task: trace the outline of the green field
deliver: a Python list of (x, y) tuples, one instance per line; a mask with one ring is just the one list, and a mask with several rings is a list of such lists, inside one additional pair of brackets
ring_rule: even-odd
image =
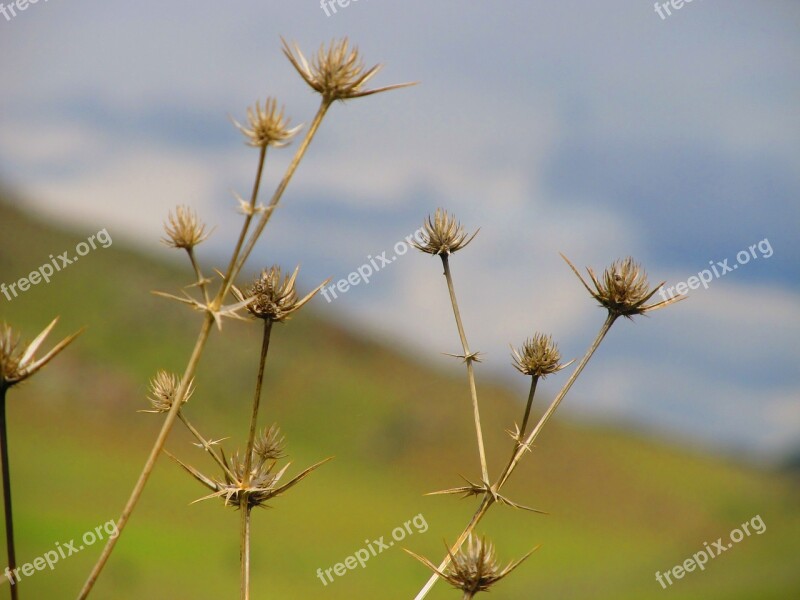
[[(458, 473), (475, 476), (476, 460), (466, 385), (458, 361), (420, 362), (361, 331), (326, 319), (323, 303), (312, 304), (274, 332), (267, 369), (262, 422), (278, 422), (286, 435), (294, 470), (331, 455), (336, 458), (254, 517), (253, 566), (254, 599), (411, 599), (429, 574), (399, 549), (401, 545), (437, 560), (471, 515), (476, 501), (422, 496), (425, 492), (459, 485)], [(783, 600), (800, 597), (800, 564), (797, 543), (800, 526), (800, 484), (795, 475), (768, 472), (650, 440), (627, 431), (581, 426), (562, 420), (546, 430), (507, 488), (512, 499), (550, 512), (547, 517), (496, 507), (478, 530), (495, 540), (501, 560), (516, 558), (539, 543), (543, 547), (491, 593), (496, 599), (556, 598), (638, 600), (651, 598)], [(0, 295), (0, 320), (7, 320), (30, 339), (56, 315), (62, 316), (51, 342), (85, 325), (86, 333), (47, 369), (9, 395), (9, 417), (19, 562), (26, 562), (118, 516), (163, 417), (135, 412), (146, 407), (146, 384), (157, 369), (183, 370), (199, 326), (200, 315), (149, 294), (154, 289), (176, 292), (192, 275), (182, 265), (145, 258), (116, 241), (111, 247), (97, 251), (10, 302)], [(94, 598), (212, 599), (238, 597), (238, 512), (214, 501), (188, 505), (206, 491), (164, 456), (96, 591)], [(260, 341), (257, 326), (227, 322), (222, 332), (213, 332), (186, 413), (208, 437), (230, 437), (229, 448), (244, 440)], [(60, 231), (0, 203), (0, 282), (14, 281), (97, 230)], [(100, 549), (98, 543), (21, 582), (21, 597), (27, 599), (74, 598)], [(520, 399), (506, 389), (479, 381), (490, 460), (496, 471), (511, 450), (505, 431), (518, 417)], [(654, 573), (671, 568), (758, 514), (767, 527), (663, 591)], [(317, 577), (316, 568), (326, 569), (421, 513), (428, 526), (324, 587)], [(187, 462), (213, 474), (213, 466), (178, 428), (167, 447)], [(440, 583), (428, 598), (460, 598), (459, 594)], [(592, 394), (578, 383), (575, 394)], [(589, 369), (604, 361), (601, 351)]]

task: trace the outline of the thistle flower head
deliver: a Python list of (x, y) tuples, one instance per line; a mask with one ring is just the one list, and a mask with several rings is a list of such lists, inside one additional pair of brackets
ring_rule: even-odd
[[(144, 410), (139, 412), (156, 413), (162, 413), (169, 412), (172, 406), (182, 380), (176, 375), (160, 369), (150, 382), (150, 395), (147, 397), (151, 405), (151, 410)], [(187, 402), (194, 392), (194, 387), (193, 380), (190, 380), (182, 403)]]
[[(210, 478), (168, 453), (166, 453), (202, 484), (213, 492), (195, 501), (196, 502), (214, 498), (222, 498), (226, 505), (240, 508), (243, 504), (249, 508), (262, 506), (271, 499), (281, 494), (301, 481), (313, 471), (330, 459), (326, 459), (315, 464), (286, 481), (284, 476), (290, 465), (288, 463), (276, 471), (278, 459), (266, 459), (255, 451), (248, 474), (244, 457), (238, 452), (234, 453), (229, 460), (221, 452), (221, 459), (225, 467), (222, 478)], [(283, 440), (281, 438), (276, 447), (282, 451)]]
[(251, 297), (252, 299), (247, 306), (248, 310), (254, 317), (275, 322), (282, 322), (288, 320), (292, 314), (304, 306), (322, 287), (327, 281), (319, 286), (303, 298), (299, 300), (295, 285), (299, 270), (298, 266), (291, 275), (283, 275), (279, 266), (274, 265), (268, 269), (264, 269), (260, 275), (256, 277), (249, 287), (243, 292), (233, 285), (231, 290), (240, 303)]
[(531, 338), (527, 339), (519, 350), (512, 348), (513, 366), (523, 374), (542, 378), (559, 371), (568, 365), (560, 365), (561, 355), (551, 336), (537, 333)]
[(325, 101), (330, 102), (366, 96), (411, 85), (412, 83), (398, 84), (364, 91), (363, 87), (383, 66), (378, 64), (366, 69), (357, 47), (351, 45), (346, 37), (340, 40), (332, 40), (327, 48), (323, 44), (309, 62), (295, 43), (293, 50), (282, 38), (284, 54), (308, 85), (322, 96)]
[(233, 123), (246, 136), (248, 145), (255, 147), (264, 147), (268, 146), (281, 147), (288, 144), (302, 126), (298, 126), (289, 129), (289, 119), (284, 117), (284, 107), (278, 108), (277, 101), (273, 98), (266, 98), (263, 109), (257, 100), (254, 106), (247, 109), (247, 127), (232, 119)]
[(77, 337), (83, 330), (77, 332), (69, 336), (57, 344), (41, 358), (37, 359), (35, 354), (59, 319), (55, 318), (25, 349), (19, 347), (19, 337), (7, 323), (0, 324), (0, 388), (9, 388), (29, 378), (42, 368)]
[(426, 253), (446, 256), (463, 248), (472, 241), (477, 234), (477, 229), (471, 236), (466, 233), (461, 225), (454, 216), (450, 215), (441, 208), (437, 208), (433, 216), (428, 217), (427, 221), (423, 223), (423, 231), (420, 242), (412, 241), (413, 246)]
[(264, 462), (270, 460), (278, 460), (284, 457), (285, 440), (280, 431), (277, 425), (273, 424), (269, 428), (265, 428), (255, 440), (253, 448), (254, 459)]
[(651, 304), (646, 304), (659, 289), (664, 282), (650, 289), (646, 274), (642, 267), (630, 257), (615, 261), (603, 272), (602, 277), (598, 279), (593, 270), (587, 267), (587, 271), (595, 289), (590, 287), (573, 264), (562, 254), (562, 256), (590, 294), (615, 317), (622, 316), (629, 318), (651, 311), (656, 310), (683, 299), (682, 295)]
[(443, 572), (426, 559), (407, 550), (407, 552), (422, 562), (454, 587), (464, 592), (466, 598), (471, 598), (479, 592), (485, 592), (515, 569), (535, 551), (538, 547), (532, 550), (519, 560), (509, 564), (504, 568), (500, 568), (497, 562), (493, 544), (470, 534), (467, 540), (460, 550), (454, 554), (448, 549), (448, 553), (451, 559), (451, 565)]
[(170, 247), (179, 248), (190, 250), (208, 238), (205, 225), (198, 218), (195, 211), (185, 206), (177, 206), (174, 213), (170, 211), (167, 221), (163, 224), (167, 237), (162, 239), (163, 243)]

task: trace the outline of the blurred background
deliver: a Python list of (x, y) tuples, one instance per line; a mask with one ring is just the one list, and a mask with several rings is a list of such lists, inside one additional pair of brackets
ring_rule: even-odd
[[(429, 575), (396, 547), (324, 587), (315, 575), (420, 513), (430, 527), (402, 544), (437, 561), (468, 520), (476, 502), (421, 495), (478, 476), (464, 367), (442, 353), (461, 351), (438, 259), (393, 249), (439, 205), (455, 213), (467, 229), (481, 232), (451, 263), (470, 345), (485, 354), (477, 374), (490, 460), (496, 471), (511, 448), (505, 430), (519, 420), (528, 380), (512, 369), (508, 350), (538, 330), (553, 334), (567, 360), (582, 355), (604, 316), (559, 256), (599, 269), (630, 254), (645, 265), (652, 282), (673, 285), (727, 260), (732, 269), (663, 312), (617, 324), (508, 488), (514, 500), (548, 511), (549, 517), (496, 508), (479, 530), (496, 541), (501, 560), (511, 560), (541, 542), (542, 548), (493, 592), (499, 598), (651, 598), (664, 592), (655, 577), (758, 514), (767, 527), (669, 588), (675, 598), (795, 598), (800, 590), (796, 542), (800, 527), (800, 351), (800, 168), (800, 8), (795, 2), (692, 2), (664, 17), (646, 0), (481, 3), (360, 0), (324, 8), (318, 2), (101, 2), (38, 2), (0, 22), (0, 282), (10, 284), (104, 228), (114, 242), (13, 299), (0, 296), (0, 315), (31, 340), (55, 315), (62, 315), (54, 337), (87, 326), (79, 341), (32, 382), (10, 393), (9, 416), (20, 563), (117, 516), (156, 435), (161, 417), (142, 414), (148, 380), (159, 367), (181, 372), (192, 347), (200, 316), (149, 294), (154, 288), (174, 293), (192, 280), (185, 258), (159, 243), (163, 218), (177, 204), (190, 204), (215, 231), (198, 252), (207, 271), (224, 266), (241, 224), (234, 194), (248, 195), (258, 156), (229, 122), (257, 100), (275, 95), (295, 123), (310, 122), (318, 101), (280, 52), (280, 36), (298, 43), (307, 56), (333, 37), (350, 36), (369, 64), (385, 63), (373, 85), (420, 81), (415, 87), (334, 105), (247, 267), (251, 272), (274, 263), (301, 266), (301, 292), (332, 276), (335, 283), (383, 252), (397, 260), (328, 303), (321, 295), (276, 334), (268, 363), (263, 420), (283, 426), (296, 470), (332, 454), (337, 458), (255, 517), (254, 598), (411, 598)], [(233, 598), (238, 589), (238, 514), (213, 503), (186, 506), (205, 491), (165, 458), (156, 472), (96, 591), (99, 598)], [(209, 438), (232, 436), (231, 449), (244, 438), (259, 348), (259, 328), (237, 322), (212, 335), (188, 412)], [(99, 544), (24, 582), (31, 598), (73, 598), (99, 552)], [(184, 460), (212, 472), (199, 450), (178, 430), (167, 445)], [(270, 151), (263, 188), (268, 195), (293, 153), (291, 149)], [(564, 380), (563, 372), (541, 386), (534, 412), (539, 415)], [(458, 597), (440, 583), (429, 598)]]

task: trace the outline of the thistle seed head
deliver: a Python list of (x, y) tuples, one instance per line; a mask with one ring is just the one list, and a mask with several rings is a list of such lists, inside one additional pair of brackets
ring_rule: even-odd
[(59, 319), (55, 318), (25, 349), (19, 348), (19, 337), (7, 323), (0, 324), (0, 388), (7, 389), (29, 378), (42, 368), (76, 338), (82, 331), (78, 331), (61, 341), (42, 357), (38, 359), (34, 356), (37, 351)]
[(604, 271), (602, 276), (599, 280), (592, 269), (587, 267), (587, 271), (593, 284), (594, 290), (589, 286), (572, 263), (562, 253), (562, 256), (590, 294), (615, 317), (623, 316), (628, 318), (656, 310), (683, 299), (683, 296), (673, 297), (663, 301), (651, 304), (646, 304), (665, 282), (655, 286), (651, 291), (644, 269), (630, 257), (615, 261)]
[[(160, 369), (150, 382), (150, 394), (148, 398), (152, 408), (151, 410), (144, 410), (139, 412), (158, 413), (163, 413), (168, 412), (171, 408), (182, 380), (176, 375)], [(187, 388), (183, 402), (184, 403), (188, 401), (194, 391), (194, 385), (192, 379)]]
[(461, 225), (454, 216), (450, 215), (441, 208), (437, 208), (433, 216), (429, 216), (423, 224), (422, 242), (411, 241), (413, 245), (420, 251), (434, 255), (442, 255), (447, 256), (463, 248), (472, 241), (477, 234), (477, 229), (471, 236), (466, 233)]
[(556, 345), (553, 341), (551, 336), (539, 333), (535, 333), (532, 338), (527, 339), (519, 350), (512, 348), (513, 366), (523, 374), (541, 378), (557, 372), (567, 366), (560, 364), (561, 356)]
[(182, 248), (190, 251), (195, 246), (201, 243), (208, 238), (209, 233), (206, 232), (206, 226), (198, 218), (195, 211), (185, 206), (177, 206), (174, 213), (170, 212), (167, 220), (164, 224), (164, 229), (168, 238), (163, 238), (162, 242), (168, 246), (176, 248)]
[[(304, 479), (312, 472), (331, 458), (323, 460), (305, 469), (287, 481), (284, 477), (290, 465), (286, 464), (276, 471), (277, 460), (261, 460), (261, 455), (254, 456), (255, 460), (251, 461), (250, 472), (246, 474), (246, 462), (239, 452), (234, 453), (229, 461), (220, 449), (221, 459), (225, 466), (222, 478), (210, 478), (168, 453), (166, 453), (202, 484), (212, 492), (194, 502), (215, 498), (222, 498), (225, 505), (240, 508), (243, 504), (249, 508), (262, 506), (271, 499), (283, 493)], [(283, 439), (278, 444), (282, 450)]]
[(282, 38), (284, 54), (308, 85), (322, 96), (325, 101), (329, 103), (338, 100), (344, 100), (366, 96), (415, 84), (410, 83), (398, 84), (365, 91), (362, 87), (383, 67), (378, 63), (367, 70), (356, 46), (351, 47), (347, 37), (340, 40), (332, 40), (327, 48), (323, 44), (309, 62), (295, 43), (293, 50)]
[(254, 106), (247, 109), (247, 127), (233, 120), (234, 125), (248, 138), (247, 144), (254, 147), (264, 147), (268, 146), (281, 147), (288, 144), (302, 126), (289, 129), (289, 119), (284, 117), (284, 108), (282, 107), (278, 110), (277, 101), (273, 98), (266, 98), (263, 109), (257, 100)]
[(497, 562), (493, 544), (470, 534), (467, 540), (460, 550), (455, 554), (448, 550), (451, 560), (450, 566), (443, 572), (426, 559), (408, 551), (413, 556), (419, 560), (457, 589), (461, 590), (466, 598), (473, 598), (477, 593), (489, 591), (492, 586), (505, 577), (531, 555), (538, 547), (528, 552), (525, 556), (501, 569)]
[(253, 298), (246, 307), (254, 317), (275, 322), (283, 322), (289, 319), (292, 314), (304, 306), (321, 288), (326, 282), (322, 284), (302, 299), (298, 299), (295, 284), (300, 267), (295, 268), (293, 274), (283, 276), (279, 266), (275, 265), (263, 270), (261, 274), (255, 278), (249, 287), (243, 292), (233, 285), (232, 292), (239, 302), (243, 302), (249, 298)]
[(284, 457), (285, 441), (277, 425), (273, 424), (269, 428), (265, 428), (255, 440), (253, 450), (253, 458), (263, 462), (271, 460), (278, 460)]

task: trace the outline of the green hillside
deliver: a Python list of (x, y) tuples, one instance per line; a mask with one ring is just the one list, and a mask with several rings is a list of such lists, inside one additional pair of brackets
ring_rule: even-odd
[[(336, 458), (254, 517), (254, 599), (411, 599), (429, 574), (399, 549), (400, 544), (437, 560), (471, 515), (476, 501), (422, 496), (426, 492), (460, 484), (457, 473), (475, 476), (476, 460), (467, 392), (460, 363), (443, 358), (430, 364), (395, 351), (367, 334), (327, 319), (324, 303), (313, 303), (274, 333), (267, 369), (262, 421), (280, 423), (296, 470), (330, 455)], [(543, 547), (491, 594), (497, 600), (541, 598), (639, 600), (651, 598), (760, 600), (800, 598), (797, 540), (800, 532), (800, 487), (796, 478), (740, 466), (718, 457), (697, 455), (626, 433), (558, 421), (540, 437), (533, 456), (525, 459), (507, 490), (512, 499), (550, 512), (546, 517), (496, 507), (479, 530), (495, 540), (501, 560), (516, 558), (538, 543)], [(62, 315), (51, 342), (85, 325), (88, 331), (47, 369), (9, 395), (9, 415), (19, 560), (26, 562), (118, 516), (163, 417), (143, 413), (147, 381), (160, 367), (180, 372), (189, 356), (200, 315), (150, 294), (150, 290), (177, 291), (191, 276), (181, 264), (153, 262), (116, 241), (10, 301), (0, 295), (0, 315), (31, 339), (56, 315)], [(238, 591), (238, 513), (214, 501), (188, 505), (206, 491), (164, 456), (95, 593), (99, 599), (188, 599), (236, 598)], [(244, 438), (260, 342), (258, 327), (228, 322), (221, 334), (214, 332), (196, 380), (197, 390), (185, 412), (211, 438), (230, 436), (229, 449)], [(98, 230), (59, 231), (0, 203), (0, 282), (11, 283)], [(23, 581), (20, 591), (25, 600), (74, 598), (100, 549), (99, 543)], [(479, 379), (490, 458), (496, 469), (511, 449), (505, 431), (518, 417), (518, 397)], [(763, 535), (752, 535), (664, 591), (653, 575), (672, 568), (757, 514), (766, 526)], [(429, 526), (324, 587), (316, 575), (317, 568), (327, 569), (420, 513)], [(178, 428), (167, 447), (189, 463), (215, 474), (210, 463)], [(429, 598), (459, 598), (459, 594), (439, 583)], [(575, 394), (592, 393), (578, 383)]]

